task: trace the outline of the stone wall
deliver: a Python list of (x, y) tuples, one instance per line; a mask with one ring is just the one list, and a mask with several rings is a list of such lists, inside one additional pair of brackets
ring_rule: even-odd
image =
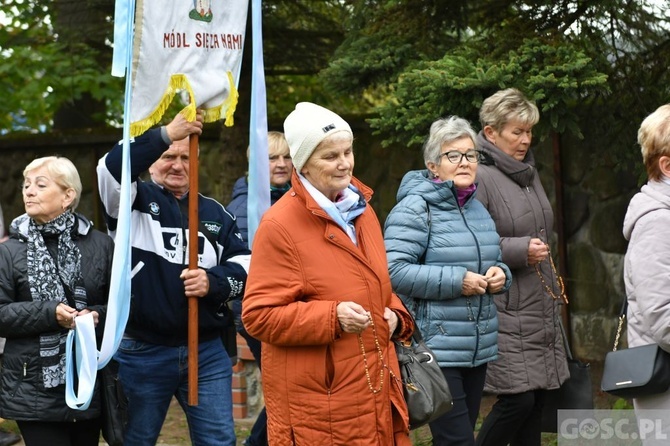
[[(563, 230), (566, 249), (565, 259), (557, 258), (559, 238), (554, 237), (552, 248), (557, 264), (564, 261), (565, 280), (570, 301), (569, 310), (575, 355), (588, 360), (601, 360), (611, 347), (619, 308), (624, 295), (622, 276), (623, 256), (626, 244), (621, 234), (622, 223), (628, 201), (637, 190), (636, 180), (630, 169), (617, 169), (615, 165), (608, 167), (594, 161), (587, 143), (563, 137), (560, 149), (561, 170), (560, 174), (563, 193)], [(98, 227), (104, 229), (101, 207), (97, 194), (95, 167), (99, 158), (121, 137), (121, 131), (114, 129), (94, 134), (43, 134), (26, 137), (0, 138), (0, 150), (4, 163), (0, 173), (0, 199), (7, 224), (23, 211), (20, 189), (23, 168), (34, 158), (55, 154), (69, 157), (78, 168), (83, 181), (84, 191), (79, 210), (92, 218)], [(356, 137), (354, 147), (356, 158), (355, 175), (375, 190), (372, 202), (382, 224), (394, 204), (398, 185), (407, 170), (423, 167), (421, 148), (383, 147), (372, 134), (364, 121), (350, 119)], [(226, 204), (229, 200), (233, 182), (247, 170), (245, 165), (220, 165), (221, 144), (217, 138), (202, 136), (200, 143), (200, 190)], [(535, 152), (543, 183), (556, 210), (556, 168), (551, 140), (539, 142)], [(204, 135), (217, 135), (217, 131), (206, 131)]]
[(0, 170), (0, 204), (2, 205), (5, 223), (8, 226), (12, 219), (24, 212), (21, 191), (21, 186), (23, 179), (23, 170), (28, 163), (39, 157), (55, 155), (64, 156), (70, 159), (78, 169), (82, 182), (83, 190), (78, 210), (93, 220), (98, 227), (104, 227), (99, 199), (97, 193), (97, 183), (95, 170), (97, 159), (119, 139), (120, 134), (110, 133), (105, 134), (93, 135), (48, 135), (44, 134), (18, 138), (0, 139), (0, 152), (3, 162), (3, 166)]
[[(556, 211), (556, 185), (561, 183), (563, 194), (563, 236), (566, 249), (564, 271), (564, 278), (570, 303), (568, 307), (574, 355), (587, 360), (600, 361), (612, 347), (620, 308), (625, 295), (623, 280), (623, 259), (627, 245), (622, 233), (623, 221), (629, 200), (639, 188), (632, 168), (610, 165), (602, 160), (595, 159), (594, 152), (586, 141), (561, 136), (560, 147), (560, 172), (556, 171), (556, 164), (551, 140), (543, 141), (534, 149), (543, 184)], [(552, 246), (556, 246), (559, 241), (555, 240)], [(556, 249), (552, 249), (557, 260)]]

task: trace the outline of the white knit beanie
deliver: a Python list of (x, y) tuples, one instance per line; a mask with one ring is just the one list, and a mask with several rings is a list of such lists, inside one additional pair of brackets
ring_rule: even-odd
[(353, 137), (352, 131), (348, 123), (335, 113), (321, 106), (307, 102), (300, 102), (284, 121), (284, 133), (289, 146), (293, 164), (299, 173), (303, 167), (321, 141), (333, 134), (340, 131), (346, 131)]

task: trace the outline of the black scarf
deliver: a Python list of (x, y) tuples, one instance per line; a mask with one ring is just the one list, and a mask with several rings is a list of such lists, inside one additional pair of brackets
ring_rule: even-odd
[[(77, 219), (71, 211), (67, 211), (53, 220), (41, 225), (30, 219), (28, 227), (27, 256), (27, 265), (28, 281), (33, 301), (55, 301), (73, 306), (82, 311), (87, 305), (81, 270), (81, 253), (72, 240), (71, 233)], [(43, 381), (45, 388), (52, 388), (65, 383), (65, 343), (67, 336), (66, 329), (40, 335), (40, 356), (43, 374)], [(58, 237), (58, 242), (56, 260), (51, 256), (44, 240), (44, 237)]]

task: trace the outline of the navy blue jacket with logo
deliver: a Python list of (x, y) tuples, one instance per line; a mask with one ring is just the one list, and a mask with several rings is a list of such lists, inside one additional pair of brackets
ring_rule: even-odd
[[(126, 331), (127, 336), (155, 344), (173, 346), (186, 345), (188, 338), (188, 300), (185, 296), (184, 285), (180, 275), (183, 269), (188, 267), (188, 214), (187, 210), (188, 194), (182, 197), (182, 205), (172, 193), (155, 183), (141, 180), (138, 176), (147, 170), (169, 146), (161, 134), (161, 129), (157, 128), (148, 131), (131, 141), (131, 225), (132, 267), (133, 271), (131, 309)], [(233, 216), (216, 200), (198, 195), (198, 209), (201, 224), (198, 239), (198, 267), (206, 269), (210, 287), (208, 295), (199, 299), (199, 338), (201, 342), (218, 337), (228, 315), (225, 310), (226, 301), (243, 297), (250, 258), (250, 253), (239, 232)], [(122, 146), (120, 142), (99, 161), (97, 169), (100, 196), (105, 210), (105, 217), (110, 235), (115, 238), (119, 208), (122, 155)], [(208, 239), (216, 240), (215, 247)], [(210, 234), (203, 234), (204, 227)]]

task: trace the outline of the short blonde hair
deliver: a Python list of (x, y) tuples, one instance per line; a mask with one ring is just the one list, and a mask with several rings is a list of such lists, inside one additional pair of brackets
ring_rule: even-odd
[[(269, 131), (267, 135), (268, 141), (268, 156), (271, 157), (275, 155), (281, 155), (286, 157), (290, 156), (290, 150), (284, 134), (283, 132), (273, 131)], [(250, 146), (247, 146), (246, 156), (248, 160), (250, 156)]]
[(658, 108), (651, 114), (644, 119), (638, 131), (638, 142), (641, 147), (641, 151), (648, 178), (656, 181), (661, 180), (663, 176), (658, 163), (659, 158), (663, 156), (670, 156), (670, 104), (666, 104)]
[(74, 165), (68, 158), (57, 156), (49, 156), (35, 159), (26, 166), (23, 172), (24, 179), (29, 172), (43, 167), (47, 170), (54, 181), (65, 190), (72, 188), (75, 192), (75, 197), (68, 208), (72, 211), (76, 209), (79, 203), (82, 191), (82, 183), (77, 169)]
[(525, 125), (533, 126), (539, 122), (539, 111), (536, 105), (532, 101), (528, 100), (522, 92), (515, 88), (509, 88), (497, 92), (483, 101), (482, 105), (479, 112), (479, 117), (482, 129), (488, 125), (499, 133), (509, 121), (516, 120)]
[(283, 132), (273, 131), (268, 131), (268, 153), (269, 157), (276, 156), (282, 156), (286, 157), (290, 156), (289, 146), (287, 142)]

